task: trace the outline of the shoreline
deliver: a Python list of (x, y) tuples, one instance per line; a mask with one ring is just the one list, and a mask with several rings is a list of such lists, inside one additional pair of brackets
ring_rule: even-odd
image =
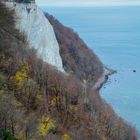
[(99, 91), (108, 80), (109, 76), (116, 73), (118, 71), (111, 69), (107, 68), (109, 67), (104, 66), (104, 72), (102, 74), (98, 79), (92, 88), (94, 90), (95, 90)]

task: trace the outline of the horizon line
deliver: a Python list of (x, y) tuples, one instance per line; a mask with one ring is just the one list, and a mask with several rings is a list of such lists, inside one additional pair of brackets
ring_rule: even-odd
[(101, 6), (74, 6), (66, 5), (68, 6), (58, 5), (60, 6), (54, 5), (39, 5), (39, 7), (50, 7), (54, 8), (52, 7), (57, 8), (94, 8), (107, 7), (139, 7), (140, 5), (140, 4), (138, 5), (115, 5)]
[(38, 5), (42, 7), (116, 7), (120, 6), (118, 7), (123, 6), (123, 7), (126, 6), (140, 6), (140, 2), (136, 2), (122, 3), (116, 3), (118, 2), (114, 3), (116, 2), (110, 3), (84, 3), (80, 4), (76, 3), (76, 4), (69, 3), (61, 4), (63, 3), (58, 3), (52, 4), (54, 3), (50, 4), (39, 4), (39, 2), (37, 2)]

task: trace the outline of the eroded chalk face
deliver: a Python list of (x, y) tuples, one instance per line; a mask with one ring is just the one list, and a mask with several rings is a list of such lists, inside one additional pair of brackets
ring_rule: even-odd
[(22, 33), (26, 35), (30, 46), (36, 49), (37, 51), (38, 56), (46, 62), (56, 67), (58, 70), (63, 71), (64, 71), (62, 63), (62, 60), (59, 51), (59, 46), (55, 36), (55, 34), (52, 26), (44, 15), (44, 14), (38, 7), (35, 3), (23, 3), (11, 2), (7, 2), (7, 6), (15, 10), (15, 12), (17, 16), (16, 28), (20, 30)]

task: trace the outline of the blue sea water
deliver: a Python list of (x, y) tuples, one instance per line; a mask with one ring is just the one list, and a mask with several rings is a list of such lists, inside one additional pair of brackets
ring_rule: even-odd
[[(101, 95), (106, 101), (108, 103), (112, 106), (116, 113), (138, 129), (140, 132), (140, 6), (131, 7), (110, 7), (76, 8), (64, 8), (42, 7), (44, 11), (45, 11), (53, 15), (61, 22), (65, 25), (74, 29), (95, 53), (97, 54), (104, 64), (113, 69), (117, 70), (117, 74), (111, 76), (108, 83), (103, 87), (101, 91)], [(137, 72), (133, 72), (134, 69)]]

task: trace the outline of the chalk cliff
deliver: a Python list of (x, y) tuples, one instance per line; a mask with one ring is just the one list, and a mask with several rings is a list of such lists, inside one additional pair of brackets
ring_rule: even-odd
[(10, 2), (6, 2), (6, 5), (11, 8), (15, 10), (16, 16), (17, 16), (16, 27), (18, 29), (25, 34), (29, 43), (31, 47), (35, 48), (37, 51), (38, 56), (48, 63), (56, 67), (58, 70), (63, 71), (64, 71), (63, 68), (61, 57), (59, 53), (59, 46), (57, 41), (55, 35), (53, 28), (49, 22), (44, 15), (44, 14), (35, 3), (20, 3)]

